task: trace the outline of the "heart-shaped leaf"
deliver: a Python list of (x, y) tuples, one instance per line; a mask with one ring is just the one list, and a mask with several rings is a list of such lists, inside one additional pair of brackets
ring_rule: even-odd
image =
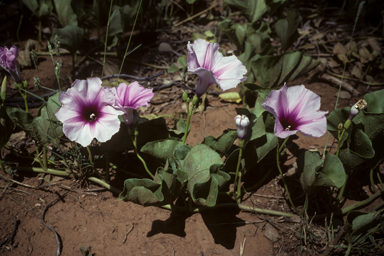
[(33, 120), (32, 124), (34, 132), (37, 136), (37, 138), (42, 145), (45, 145), (51, 142), (51, 141), (60, 137), (63, 135), (63, 131), (62, 126), (56, 117), (55, 112), (60, 108), (61, 104), (59, 98), (60, 93), (56, 93), (55, 95), (51, 96), (48, 100), (47, 104), (40, 109), (37, 117)]
[(54, 0), (55, 8), (58, 15), (58, 18), (63, 27), (65, 27), (69, 25), (77, 26), (78, 24), (77, 20), (77, 16), (74, 12), (71, 6), (71, 4), (72, 0)]
[(73, 54), (79, 49), (84, 36), (84, 30), (74, 25), (68, 25), (63, 28), (57, 29), (56, 27), (53, 31), (50, 40), (51, 43), (54, 43), (54, 37), (57, 33), (59, 40), (63, 48), (67, 49), (71, 54)]
[(139, 204), (146, 206), (154, 205), (158, 205), (160, 203), (164, 201), (164, 196), (162, 193), (162, 185), (152, 180), (148, 179), (137, 179), (134, 178), (125, 180), (124, 185), (123, 191), (119, 195), (119, 200), (127, 200)]
[(208, 146), (204, 144), (200, 144), (193, 147), (188, 153), (184, 161), (182, 169), (188, 173), (188, 183), (187, 187), (192, 199), (196, 204), (204, 206), (215, 206), (218, 194), (219, 182), (215, 176), (211, 177), (211, 168), (215, 169), (214, 165), (222, 165), (223, 162), (219, 154), (212, 149)]

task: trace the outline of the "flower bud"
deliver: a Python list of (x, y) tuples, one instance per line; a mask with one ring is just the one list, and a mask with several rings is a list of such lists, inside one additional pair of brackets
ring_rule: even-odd
[(365, 100), (361, 99), (358, 102), (351, 107), (350, 114), (348, 119), (351, 120), (357, 115), (360, 111), (361, 110), (365, 109), (367, 106), (367, 102)]
[(182, 96), (183, 101), (185, 101), (185, 102), (189, 99), (188, 95), (184, 90)]
[(196, 106), (198, 105), (199, 99), (195, 94), (192, 100), (192, 104)]
[(243, 115), (237, 115), (234, 120), (237, 127), (237, 132), (238, 138), (242, 140), (245, 138), (249, 124), (250, 124), (249, 118), (247, 116)]

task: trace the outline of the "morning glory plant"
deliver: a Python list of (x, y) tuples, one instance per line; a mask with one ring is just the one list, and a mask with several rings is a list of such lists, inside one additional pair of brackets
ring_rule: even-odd
[(189, 100), (188, 103), (183, 95), (183, 98), (187, 104), (188, 119), (184, 136), (183, 143), (184, 144), (186, 139), (191, 116), (192, 116), (199, 104), (200, 97), (207, 91), (209, 86), (216, 83), (223, 91), (236, 87), (241, 82), (247, 80), (244, 76), (247, 72), (246, 68), (235, 55), (224, 57), (219, 51), (219, 44), (215, 43), (211, 43), (201, 39), (198, 39), (193, 43), (188, 42), (187, 48), (188, 50), (188, 56), (187, 61), (188, 71), (199, 76), (199, 81), (195, 91), (195, 95), (192, 100), (193, 107), (189, 110)]
[(277, 156), (276, 154), (277, 165), (280, 173), (290, 202), (297, 213), (297, 210), (291, 199), (288, 188), (285, 181), (284, 176), (280, 167), (279, 160), (280, 153), (288, 139), (291, 135), (295, 134), (299, 131), (309, 137), (321, 137), (327, 130), (327, 123), (325, 115), (329, 112), (325, 111), (320, 111), (320, 96), (305, 88), (305, 85), (293, 86), (288, 88), (285, 83), (281, 89), (271, 91), (267, 98), (261, 105), (269, 112), (275, 116), (275, 121), (274, 132), (277, 137), (285, 139), (281, 146), (277, 148)]
[(136, 81), (135, 81), (128, 85), (125, 83), (119, 83), (118, 87), (110, 88), (116, 97), (114, 108), (118, 110), (123, 112), (123, 118), (128, 128), (128, 131), (132, 138), (133, 143), (135, 150), (136, 155), (143, 164), (144, 168), (151, 177), (154, 178), (153, 174), (149, 171), (145, 162), (141, 157), (138, 152), (137, 147), (137, 138), (138, 132), (133, 130), (133, 110), (139, 107), (147, 106), (149, 102), (150, 102), (154, 95), (152, 89), (148, 89), (143, 87)]
[(101, 80), (98, 78), (91, 78), (86, 80), (77, 80), (73, 83), (71, 88), (60, 94), (59, 99), (62, 105), (55, 114), (58, 120), (63, 123), (63, 133), (72, 141), (74, 141), (80, 144), (84, 147), (87, 147), (95, 137), (100, 142), (107, 142), (113, 135), (119, 131), (120, 127), (120, 122), (117, 115), (123, 115), (123, 111), (114, 108), (115, 100), (115, 94), (110, 90), (104, 89), (101, 85)]

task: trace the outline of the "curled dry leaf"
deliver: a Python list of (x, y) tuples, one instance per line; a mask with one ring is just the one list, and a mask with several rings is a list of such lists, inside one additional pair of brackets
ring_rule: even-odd
[(359, 52), (360, 59), (361, 63), (366, 63), (373, 60), (373, 56), (372, 55), (368, 50), (366, 47), (360, 47)]
[(379, 44), (377, 40), (373, 38), (370, 38), (366, 40), (373, 50), (375, 50), (380, 56), (382, 55), (381, 50), (380, 44)]
[(363, 76), (362, 78), (362, 65), (359, 61), (358, 63), (356, 63), (352, 70), (351, 74), (353, 75), (360, 80), (362, 80)]

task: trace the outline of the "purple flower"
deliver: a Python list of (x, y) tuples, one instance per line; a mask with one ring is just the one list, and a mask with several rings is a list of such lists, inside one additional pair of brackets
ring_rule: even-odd
[(136, 109), (138, 107), (147, 106), (149, 101), (153, 98), (154, 94), (151, 89), (147, 89), (143, 87), (136, 81), (128, 85), (124, 83), (120, 83), (118, 87), (111, 88), (114, 92), (116, 96), (115, 108), (124, 112), (123, 118), (127, 126), (131, 126), (133, 122), (133, 109)]
[(73, 83), (71, 88), (60, 94), (59, 99), (62, 104), (61, 108), (55, 113), (57, 119), (63, 123), (63, 132), (71, 141), (75, 141), (85, 147), (89, 145), (95, 137), (100, 142), (107, 142), (113, 135), (119, 131), (120, 125), (119, 115), (123, 114), (123, 112), (115, 109), (111, 106), (115, 104), (115, 96), (112, 91), (101, 88), (101, 81), (98, 77), (85, 80), (77, 80)]
[(188, 57), (187, 61), (188, 71), (198, 75), (199, 77), (199, 82), (196, 88), (195, 94), (199, 97), (205, 93), (210, 85), (215, 84), (219, 85), (222, 90), (227, 90), (236, 87), (241, 82), (246, 80), (246, 77), (242, 77), (247, 73), (245, 66), (234, 55), (225, 57), (218, 51), (219, 45), (215, 43), (210, 43), (202, 39), (198, 39), (192, 44), (188, 43)]
[(294, 134), (298, 131), (309, 137), (321, 137), (327, 131), (327, 124), (325, 116), (329, 111), (320, 111), (320, 96), (305, 88), (304, 85), (289, 87), (288, 89), (285, 83), (284, 86), (279, 90), (272, 90), (262, 105), (265, 109), (276, 117), (274, 132), (276, 136), (283, 139)]
[(0, 66), (8, 72), (9, 72), (16, 83), (20, 83), (22, 81), (19, 68), (20, 70), (19, 64), (17, 60), (17, 58), (19, 51), (17, 47), (13, 45), (9, 50), (5, 45), (4, 47), (0, 47)]

